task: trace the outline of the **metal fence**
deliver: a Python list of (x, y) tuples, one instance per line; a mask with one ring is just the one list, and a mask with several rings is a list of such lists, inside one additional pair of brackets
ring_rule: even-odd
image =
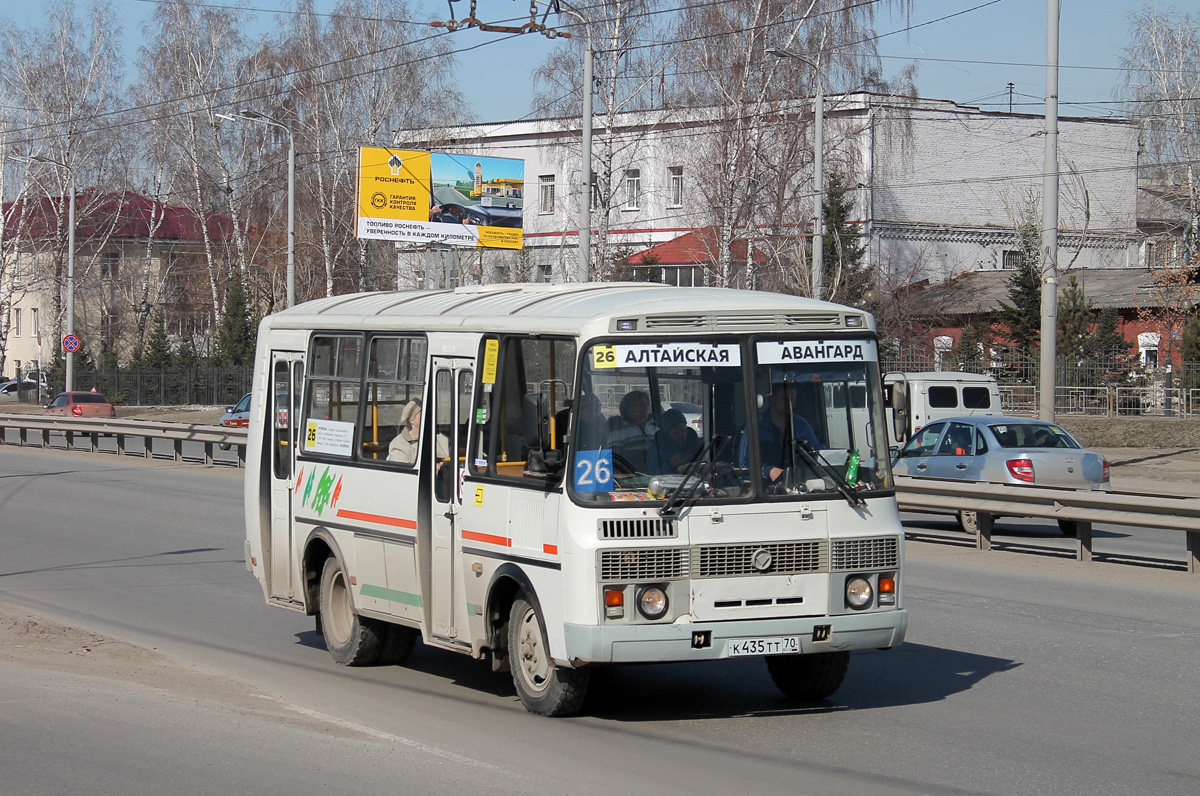
[[(1130, 416), (1200, 418), (1200, 362), (1187, 362), (1171, 367), (1145, 367), (1131, 357), (1060, 363), (1056, 365), (1055, 414), (1117, 417)], [(923, 346), (882, 352), (881, 363), (884, 372), (950, 371), (975, 373), (993, 376), (999, 382), (1002, 407), (1007, 414), (1032, 416), (1038, 413), (1039, 355), (1009, 352), (967, 358), (955, 356), (953, 351), (936, 352)]]
[[(252, 367), (215, 367), (188, 370), (144, 371), (123, 369), (109, 370), (76, 370), (73, 377), (75, 390), (95, 390), (103, 394), (115, 405), (136, 406), (169, 406), (192, 405), (219, 406), (233, 405), (250, 390)], [(40, 393), (35, 389), (21, 391), (18, 401), (25, 403), (42, 403), (52, 398), (57, 389), (54, 385), (49, 385)]]

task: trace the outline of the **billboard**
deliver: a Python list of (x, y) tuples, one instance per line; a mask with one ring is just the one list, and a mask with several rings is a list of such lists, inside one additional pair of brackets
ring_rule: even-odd
[(523, 160), (515, 159), (374, 147), (359, 147), (357, 195), (357, 236), (361, 238), (474, 247), (522, 249)]

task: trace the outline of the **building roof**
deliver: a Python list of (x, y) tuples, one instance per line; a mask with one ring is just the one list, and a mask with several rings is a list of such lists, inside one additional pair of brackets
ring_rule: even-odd
[[(1002, 303), (1009, 303), (1008, 282), (1013, 271), (1001, 270), (988, 270), (963, 273), (946, 281), (911, 291), (906, 300), (912, 301), (918, 311), (947, 316), (973, 315), (998, 310)], [(1073, 275), (1083, 288), (1086, 299), (1090, 299), (1094, 308), (1132, 309), (1138, 306), (1146, 307), (1153, 304), (1151, 275), (1145, 268), (1127, 269), (1072, 269), (1059, 273), (1058, 280), (1061, 292)]]
[[(702, 265), (715, 263), (717, 258), (716, 228), (712, 227), (704, 227), (684, 233), (674, 238), (630, 255), (627, 260), (630, 264), (637, 265), (651, 264), (660, 266), (675, 265)], [(738, 263), (745, 263), (747, 258), (747, 241), (743, 239), (735, 239), (731, 246), (732, 260)], [(754, 253), (754, 262), (759, 263), (766, 263), (768, 259), (763, 252), (757, 249)], [(646, 258), (650, 258), (651, 262), (647, 263)]]
[[(76, 202), (76, 235), (81, 238), (108, 236), (117, 239), (143, 239), (151, 237), (165, 241), (197, 241), (203, 239), (201, 219), (194, 209), (181, 205), (170, 205), (142, 194), (130, 191), (101, 194), (90, 189), (79, 192)], [(20, 200), (13, 211), (13, 203), (4, 203), (4, 213), (8, 221), (5, 231), (6, 236), (36, 239), (52, 236), (57, 228), (62, 212), (63, 197), (42, 197), (34, 201)], [(203, 213), (210, 239), (225, 241), (232, 239), (234, 225), (230, 217), (211, 213)]]

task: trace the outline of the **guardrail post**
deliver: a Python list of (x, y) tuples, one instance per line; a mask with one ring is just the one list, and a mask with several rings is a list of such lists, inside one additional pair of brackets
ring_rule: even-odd
[(19, 447), (26, 447), (28, 443), (27, 436), (27, 429), (23, 427), (19, 430)]
[(1076, 546), (1077, 560), (1090, 563), (1093, 559), (1093, 546), (1092, 523), (1089, 521), (1076, 521)]
[(976, 549), (989, 552), (992, 548), (992, 535), (994, 523), (994, 515), (986, 512), (977, 512)]
[(65, 450), (72, 451), (75, 449), (74, 442), (74, 433), (69, 430), (64, 431), (65, 443)]
[(183, 440), (181, 439), (173, 439), (174, 462), (182, 462), (183, 460), (182, 448)]
[(50, 449), (50, 433), (49, 429), (43, 429), (41, 432), (41, 447), (45, 449)]
[(116, 434), (116, 450), (118, 456), (124, 456), (126, 452), (125, 447), (125, 434)]
[(205, 459), (205, 465), (213, 465), (213, 443), (209, 442), (204, 443)]
[(1191, 574), (1196, 574), (1200, 573), (1200, 531), (1186, 531), (1187, 565), (1187, 571)]
[(99, 453), (99, 434), (93, 431), (90, 435), (90, 449), (92, 453)]
[(144, 458), (149, 459), (153, 459), (153, 450), (152, 437), (147, 436), (143, 438), (144, 450)]

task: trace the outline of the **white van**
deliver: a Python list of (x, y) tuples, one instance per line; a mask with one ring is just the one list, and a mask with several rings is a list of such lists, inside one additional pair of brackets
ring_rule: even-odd
[(914, 373), (889, 373), (884, 376), (885, 407), (888, 418), (889, 445), (896, 447), (903, 445), (917, 429), (939, 418), (972, 415), (1001, 415), (1000, 393), (997, 380), (992, 376), (958, 372), (918, 372)]

